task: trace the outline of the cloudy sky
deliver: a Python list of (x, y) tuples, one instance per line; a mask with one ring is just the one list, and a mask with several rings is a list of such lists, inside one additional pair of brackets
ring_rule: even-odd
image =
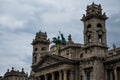
[(50, 40), (53, 36), (57, 36), (59, 31), (60, 31), (65, 34), (63, 35), (66, 37), (70, 34), (71, 34), (74, 42), (84, 43), (83, 42), (83, 24), (80, 20), (86, 9), (86, 6), (90, 4), (94, 1), (97, 4), (101, 4), (103, 9), (103, 12), (107, 12), (106, 13), (109, 18), (106, 23), (107, 31), (107, 37), (109, 47), (110, 45), (111, 47), (114, 42), (116, 46), (120, 46), (120, 0), (0, 0), (0, 75), (4, 75), (4, 74), (9, 67), (10, 70), (12, 66), (20, 70), (23, 66), (25, 69), (25, 71), (30, 72), (30, 68), (32, 59), (32, 48), (31, 43), (34, 37), (35, 37), (35, 33), (39, 31), (40, 30), (44, 32), (46, 31)]

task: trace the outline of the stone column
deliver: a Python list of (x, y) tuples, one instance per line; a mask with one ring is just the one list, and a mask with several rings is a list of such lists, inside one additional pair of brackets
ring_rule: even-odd
[(55, 76), (54, 73), (51, 73), (52, 77), (52, 80), (55, 80)]
[(67, 70), (63, 70), (63, 80), (67, 80)]
[(59, 71), (59, 80), (62, 80), (62, 73), (63, 72)]
[(70, 70), (70, 80), (74, 80), (74, 70)]
[(45, 79), (46, 80), (47, 80), (47, 75), (48, 74), (44, 75)]
[(118, 77), (117, 74), (118, 76), (117, 72), (117, 68), (114, 68), (114, 72), (115, 80), (118, 80)]

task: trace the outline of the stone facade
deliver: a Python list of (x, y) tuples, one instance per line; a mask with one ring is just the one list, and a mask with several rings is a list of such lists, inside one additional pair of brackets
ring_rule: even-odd
[(114, 44), (112, 50), (108, 50), (107, 42), (106, 37), (106, 26), (105, 22), (108, 18), (105, 13), (102, 13), (102, 9), (100, 3), (99, 5), (92, 3), (92, 4), (87, 6), (86, 14), (84, 14), (81, 20), (84, 24), (84, 44), (76, 43), (73, 42), (70, 34), (68, 37), (68, 39), (65, 45), (57, 44), (54, 45), (50, 47), (50, 51), (49, 49), (50, 43), (49, 39), (47, 39), (47, 35), (45, 31), (45, 33), (40, 31), (41, 32), (36, 33), (36, 36), (32, 43), (33, 47), (33, 59), (31, 76), (31, 80), (120, 80), (120, 48), (116, 48), (116, 47)]

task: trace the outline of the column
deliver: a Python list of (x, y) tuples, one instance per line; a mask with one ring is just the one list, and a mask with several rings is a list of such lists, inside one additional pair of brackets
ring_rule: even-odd
[(59, 80), (62, 80), (62, 73), (63, 72), (59, 71)]
[(52, 77), (52, 80), (55, 80), (55, 76), (54, 73), (51, 73)]
[(114, 68), (114, 72), (115, 80), (118, 80), (117, 72), (117, 68)]
[(70, 80), (74, 80), (74, 70), (70, 70)]
[(45, 79), (46, 80), (47, 80), (47, 75), (48, 74), (44, 75)]
[(67, 80), (67, 70), (63, 70), (63, 80)]

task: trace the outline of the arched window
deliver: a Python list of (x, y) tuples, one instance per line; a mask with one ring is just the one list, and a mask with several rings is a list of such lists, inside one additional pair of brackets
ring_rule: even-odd
[(98, 35), (98, 42), (101, 43), (102, 43), (102, 35)]
[(36, 53), (33, 57), (33, 63), (36, 63), (37, 61), (37, 55)]
[(88, 35), (88, 43), (91, 43), (92, 42), (91, 37), (91, 35)]
[(102, 26), (99, 22), (97, 25), (98, 28), (102, 28)]
[(91, 24), (88, 24), (87, 27), (87, 29), (91, 28)]

